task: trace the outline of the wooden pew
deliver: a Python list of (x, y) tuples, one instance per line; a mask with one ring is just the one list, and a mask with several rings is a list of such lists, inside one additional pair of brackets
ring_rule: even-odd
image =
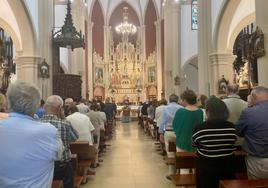
[(235, 173), (236, 179), (247, 179), (247, 170), (245, 160), (245, 156), (246, 158), (247, 153), (241, 150), (237, 151), (234, 152), (235, 158), (235, 169), (236, 175)]
[(88, 173), (91, 164), (93, 161), (94, 160), (86, 157), (90, 155), (89, 154), (95, 151), (94, 155), (97, 155), (97, 152), (93, 146), (89, 146), (89, 143), (87, 142), (82, 141), (78, 141), (70, 144), (70, 149), (72, 153), (77, 155), (77, 173), (83, 177), (83, 183), (86, 183), (88, 175), (87, 171)]
[[(176, 154), (176, 158), (175, 163), (176, 169), (194, 169), (196, 168), (197, 154), (194, 152), (177, 152)], [(173, 183), (177, 186), (192, 186), (196, 184), (196, 174), (191, 173), (189, 174), (177, 174), (171, 175), (171, 179)], [(235, 158), (235, 167), (236, 173), (241, 174), (242, 172), (242, 174), (246, 173), (246, 170), (245, 157), (247, 154), (243, 151), (236, 151), (234, 152)]]
[(226, 180), (220, 181), (220, 188), (267, 188), (268, 186), (268, 179), (264, 180)]
[[(172, 152), (176, 153), (176, 146), (175, 142), (169, 141), (169, 143), (168, 152)], [(174, 158), (170, 158), (166, 157), (165, 160), (167, 165), (175, 165), (175, 156)]]
[(63, 183), (63, 181), (61, 180), (53, 180), (52, 184), (52, 188), (64, 188)]
[(72, 154), (71, 159), (72, 166), (75, 173), (74, 176), (74, 186), (75, 188), (79, 188), (82, 183), (83, 179), (83, 176), (79, 176), (77, 172), (78, 170), (78, 163), (77, 156), (76, 154)]
[[(196, 167), (196, 163), (197, 157), (196, 153), (192, 152), (177, 152), (176, 154), (176, 158), (175, 163), (176, 169), (195, 169)], [(192, 186), (196, 184), (196, 174), (192, 173), (188, 174), (177, 174), (171, 175), (171, 179), (173, 183), (177, 186)]]

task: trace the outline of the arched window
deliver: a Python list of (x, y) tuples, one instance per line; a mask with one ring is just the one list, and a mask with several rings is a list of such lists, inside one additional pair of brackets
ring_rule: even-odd
[(198, 7), (197, 0), (192, 0), (191, 5), (191, 22), (192, 30), (197, 30), (198, 28)]

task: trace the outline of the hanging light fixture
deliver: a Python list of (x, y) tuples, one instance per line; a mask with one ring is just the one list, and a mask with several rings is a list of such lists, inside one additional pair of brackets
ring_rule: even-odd
[(78, 32), (74, 26), (72, 17), (71, 12), (71, 0), (68, 0), (67, 3), (67, 13), (66, 15), (64, 24), (60, 30), (56, 32), (53, 32), (53, 42), (60, 47), (63, 47), (74, 50), (73, 49), (82, 47), (85, 48), (85, 44), (84, 37), (81, 32), (82, 31)]
[(128, 7), (124, 7), (123, 10), (124, 8), (123, 18), (123, 22), (119, 24), (119, 25), (115, 27), (116, 32), (119, 34), (125, 35), (129, 36), (127, 35), (132, 35), (136, 33), (137, 31), (137, 27), (134, 25), (128, 22), (128, 12), (127, 14)]

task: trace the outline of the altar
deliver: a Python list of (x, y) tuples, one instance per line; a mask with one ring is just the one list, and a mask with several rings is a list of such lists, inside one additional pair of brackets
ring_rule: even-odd
[[(130, 116), (131, 120), (136, 120), (138, 119), (138, 115), (139, 109), (138, 111), (139, 106), (137, 105), (129, 105), (130, 109)], [(122, 115), (123, 111), (124, 105), (117, 105), (117, 111), (116, 118), (117, 120), (121, 120), (123, 113)]]
[[(94, 84), (93, 93), (94, 97), (100, 98), (103, 100), (108, 97), (112, 98), (117, 103), (121, 103), (127, 99), (130, 103), (136, 103), (148, 99), (152, 96), (156, 98), (157, 96), (157, 76), (156, 72), (157, 68), (157, 56), (155, 51), (146, 55), (144, 49), (144, 44), (142, 44), (140, 29), (133, 26), (133, 32), (128, 31), (121, 31), (120, 28), (109, 28), (108, 32), (106, 56), (104, 58), (94, 50), (93, 54)], [(127, 9), (124, 8), (123, 21), (127, 23)], [(121, 40), (114, 39), (114, 35), (121, 35)], [(136, 39), (134, 40), (129, 40), (130, 35)]]

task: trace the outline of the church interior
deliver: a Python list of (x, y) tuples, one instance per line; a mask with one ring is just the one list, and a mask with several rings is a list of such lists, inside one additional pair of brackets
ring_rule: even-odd
[[(237, 83), (242, 90), (247, 90), (257, 85), (267, 85), (266, 64), (265, 45), (267, 25), (265, 21), (266, 16), (262, 9), (264, 1), (245, 0), (229, 1), (216, 1), (210, 0), (202, 2), (187, 0), (140, 0), (126, 1), (114, 0), (110, 1), (94, 0), (72, 0), (67, 9), (68, 1), (62, 0), (36, 1), (32, 0), (18, 1), (12, 1), (1, 0), (1, 13), (0, 18), (1, 38), (2, 89), (4, 93), (9, 83), (18, 80), (33, 82), (42, 92), (42, 97), (45, 98), (51, 94), (59, 94), (64, 97), (83, 98), (91, 99), (96, 98), (103, 100), (108, 97), (112, 98), (118, 103), (122, 103), (126, 98), (132, 103), (166, 97), (173, 93), (179, 93), (187, 88), (191, 89), (200, 94), (212, 95), (218, 95), (222, 92), (218, 85), (222, 78), (231, 83)], [(74, 31), (70, 31), (70, 39), (64, 31), (63, 26), (73, 27)], [(41, 66), (44, 61), (48, 69), (43, 72)], [(64, 88), (72, 88), (76, 88), (71, 90)]]
[[(75, 101), (82, 99), (90, 101), (95, 100), (104, 102), (107, 98), (117, 105), (117, 113), (114, 119), (121, 120), (127, 104), (131, 107), (131, 123), (125, 124), (117, 121), (113, 137), (108, 143), (107, 150), (103, 157), (105, 161), (96, 171), (95, 177), (89, 179), (81, 188), (115, 186), (120, 188), (167, 187), (176, 187), (176, 180), (172, 181), (167, 180), (165, 176), (170, 164), (175, 162), (171, 160), (163, 161), (163, 157), (156, 150), (162, 149), (157, 142), (157, 133), (154, 123), (147, 119), (143, 119), (141, 124), (139, 114), (139, 104), (148, 101), (158, 101), (169, 98), (172, 94), (180, 95), (184, 90), (193, 90), (197, 95), (216, 96), (222, 98), (226, 95), (228, 84), (236, 84), (239, 89), (239, 96), (246, 101), (248, 96), (254, 87), (259, 86), (268, 87), (268, 0), (263, 0), (0, 0), (0, 92), (6, 95), (9, 85), (18, 81), (23, 81), (34, 84), (40, 91), (41, 99), (45, 100), (52, 95), (58, 95), (63, 99), (71, 98)], [(224, 188), (233, 188), (236, 186), (220, 185)], [(137, 127), (137, 119), (142, 128)], [(195, 187), (194, 183), (189, 187)]]

